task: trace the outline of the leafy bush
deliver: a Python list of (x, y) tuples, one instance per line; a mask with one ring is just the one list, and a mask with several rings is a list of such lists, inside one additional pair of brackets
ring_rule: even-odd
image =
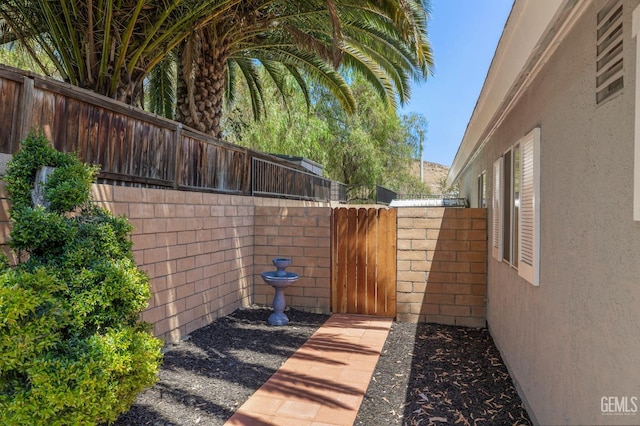
[[(161, 341), (150, 335), (148, 325), (140, 322), (139, 318), (150, 296), (148, 277), (135, 266), (129, 236), (132, 228), (126, 218), (115, 216), (91, 202), (90, 190), (98, 169), (83, 164), (73, 155), (55, 151), (43, 135), (31, 134), (9, 164), (5, 178), (11, 204), (12, 230), (9, 245), (15, 250), (28, 253), (28, 259), (13, 267), (0, 266), (0, 424), (21, 425), (89, 425), (113, 421), (130, 407), (138, 392), (155, 383), (161, 359)], [(57, 167), (44, 185), (48, 207), (31, 205), (31, 194), (37, 170), (43, 166)]]

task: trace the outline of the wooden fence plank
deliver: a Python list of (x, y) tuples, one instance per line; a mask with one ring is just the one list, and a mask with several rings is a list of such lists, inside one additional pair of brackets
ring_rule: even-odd
[(347, 313), (357, 313), (357, 306), (356, 302), (357, 298), (356, 291), (356, 282), (357, 276), (356, 263), (355, 259), (357, 255), (357, 213), (356, 209), (348, 209), (348, 230), (347, 234), (341, 237), (347, 239), (347, 256), (348, 258), (346, 262), (347, 272)]
[(358, 208), (337, 208), (332, 211), (332, 267), (331, 278), (332, 312), (337, 313), (350, 313), (394, 317), (396, 313), (396, 261), (397, 215), (395, 209)]
[(386, 262), (387, 258), (387, 248), (385, 243), (387, 242), (387, 234), (389, 231), (386, 220), (387, 212), (383, 208), (378, 211), (378, 221), (380, 232), (378, 236), (378, 249), (379, 261), (377, 265), (378, 269), (378, 278), (377, 283), (378, 297), (376, 301), (376, 313), (380, 315), (386, 312), (387, 292), (386, 288), (388, 281), (388, 274)]
[(366, 208), (359, 208), (358, 212), (357, 253), (356, 252), (357, 269), (356, 286), (355, 290), (357, 297), (357, 307), (358, 311), (366, 310), (367, 300), (367, 286), (366, 284), (367, 276), (367, 212)]
[(17, 103), (19, 96), (20, 85), (13, 81), (0, 79), (0, 146), (1, 152), (14, 152), (14, 142), (16, 138), (16, 134), (18, 127), (18, 112)]
[(20, 91), (19, 110), (18, 114), (19, 116), (19, 125), (18, 134), (19, 140), (24, 140), (36, 123), (32, 123), (33, 117), (33, 112), (35, 109), (35, 102), (34, 95), (35, 97), (34, 81), (33, 79), (25, 77)]
[(376, 285), (377, 275), (376, 277), (377, 267), (377, 239), (378, 227), (376, 209), (370, 207), (367, 212), (367, 281), (366, 285), (367, 289), (367, 305), (364, 313), (368, 315), (376, 315), (377, 296), (378, 297)]
[(72, 99), (66, 99), (65, 111), (66, 127), (67, 129), (66, 136), (61, 145), (63, 146), (64, 152), (76, 152), (78, 145), (78, 134), (80, 130), (80, 106), (78, 102)]
[[(162, 118), (114, 100), (71, 85), (1, 65), (0, 67), (0, 153), (11, 154), (17, 152), (21, 142), (31, 129), (42, 130), (56, 148), (66, 152), (78, 152), (83, 161), (102, 165), (101, 179), (115, 179), (134, 184), (143, 183), (163, 185), (159, 182), (168, 182), (168, 186), (177, 189), (187, 188), (200, 191), (251, 194), (252, 157), (265, 159), (288, 171), (277, 170), (274, 174), (284, 184), (289, 184), (279, 192), (309, 199), (315, 195), (315, 184), (306, 176), (303, 167), (292, 165), (289, 161), (234, 145), (189, 128), (184, 128), (177, 122)], [(299, 193), (292, 193), (297, 188)]]

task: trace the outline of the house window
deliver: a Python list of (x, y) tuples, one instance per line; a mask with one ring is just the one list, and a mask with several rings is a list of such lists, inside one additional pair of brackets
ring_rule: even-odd
[(520, 186), (521, 182), (520, 173), (521, 163), (520, 144), (518, 143), (507, 151), (503, 157), (503, 167), (504, 167), (502, 188), (503, 192), (502, 214), (503, 222), (503, 230), (502, 259), (511, 263), (514, 267), (518, 266), (520, 209)]
[(492, 211), (493, 230), (492, 239), (492, 255), (498, 260), (507, 262), (517, 269), (520, 276), (535, 285), (539, 284), (539, 238), (540, 233), (539, 158), (540, 129), (536, 128), (507, 151), (494, 164)]
[(503, 235), (502, 236), (503, 241), (502, 246), (502, 259), (505, 261), (510, 262), (512, 257), (511, 256), (512, 210), (512, 151), (508, 150), (503, 157), (503, 182), (502, 189), (503, 193), (502, 214), (503, 223), (502, 228)]
[(478, 177), (478, 186), (477, 191), (478, 195), (477, 206), (481, 208), (487, 208), (486, 197), (486, 172), (483, 171)]
[(512, 150), (513, 155), (512, 174), (512, 195), (511, 216), (512, 230), (511, 228), (512, 266), (518, 267), (519, 245), (520, 206), (520, 190), (521, 178), (520, 174), (521, 164), (520, 145), (518, 144)]

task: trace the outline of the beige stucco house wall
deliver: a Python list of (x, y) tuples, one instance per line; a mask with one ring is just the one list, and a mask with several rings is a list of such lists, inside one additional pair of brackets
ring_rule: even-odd
[[(498, 47), (481, 94), (448, 179), (460, 182), (461, 194), (469, 199), (473, 208), (479, 204), (479, 176), (485, 175), (489, 242), (487, 324), (533, 420), (540, 424), (640, 424), (640, 221), (634, 219), (634, 189), (639, 188), (640, 162), (634, 165), (634, 152), (640, 153), (637, 137), (636, 73), (637, 47), (633, 15), (639, 0), (606, 1), (516, 0)], [(535, 203), (537, 246), (537, 283), (521, 278), (518, 265), (492, 256), (493, 234), (506, 235), (492, 220), (494, 213), (494, 163), (519, 141), (523, 143), (532, 132), (540, 132)], [(623, 87), (603, 102), (596, 103), (596, 64), (598, 13), (610, 6), (622, 5)], [(500, 183), (505, 187), (504, 168)]]

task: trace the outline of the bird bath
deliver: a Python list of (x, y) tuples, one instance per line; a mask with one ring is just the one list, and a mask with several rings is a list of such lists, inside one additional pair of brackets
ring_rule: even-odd
[(284, 289), (297, 281), (299, 277), (298, 274), (284, 271), (291, 263), (291, 259), (283, 258), (275, 258), (271, 261), (277, 269), (276, 271), (267, 271), (260, 274), (265, 283), (271, 285), (275, 290), (275, 294), (273, 302), (274, 311), (269, 317), (267, 322), (271, 325), (286, 325), (290, 321), (284, 312), (286, 305), (284, 293)]

